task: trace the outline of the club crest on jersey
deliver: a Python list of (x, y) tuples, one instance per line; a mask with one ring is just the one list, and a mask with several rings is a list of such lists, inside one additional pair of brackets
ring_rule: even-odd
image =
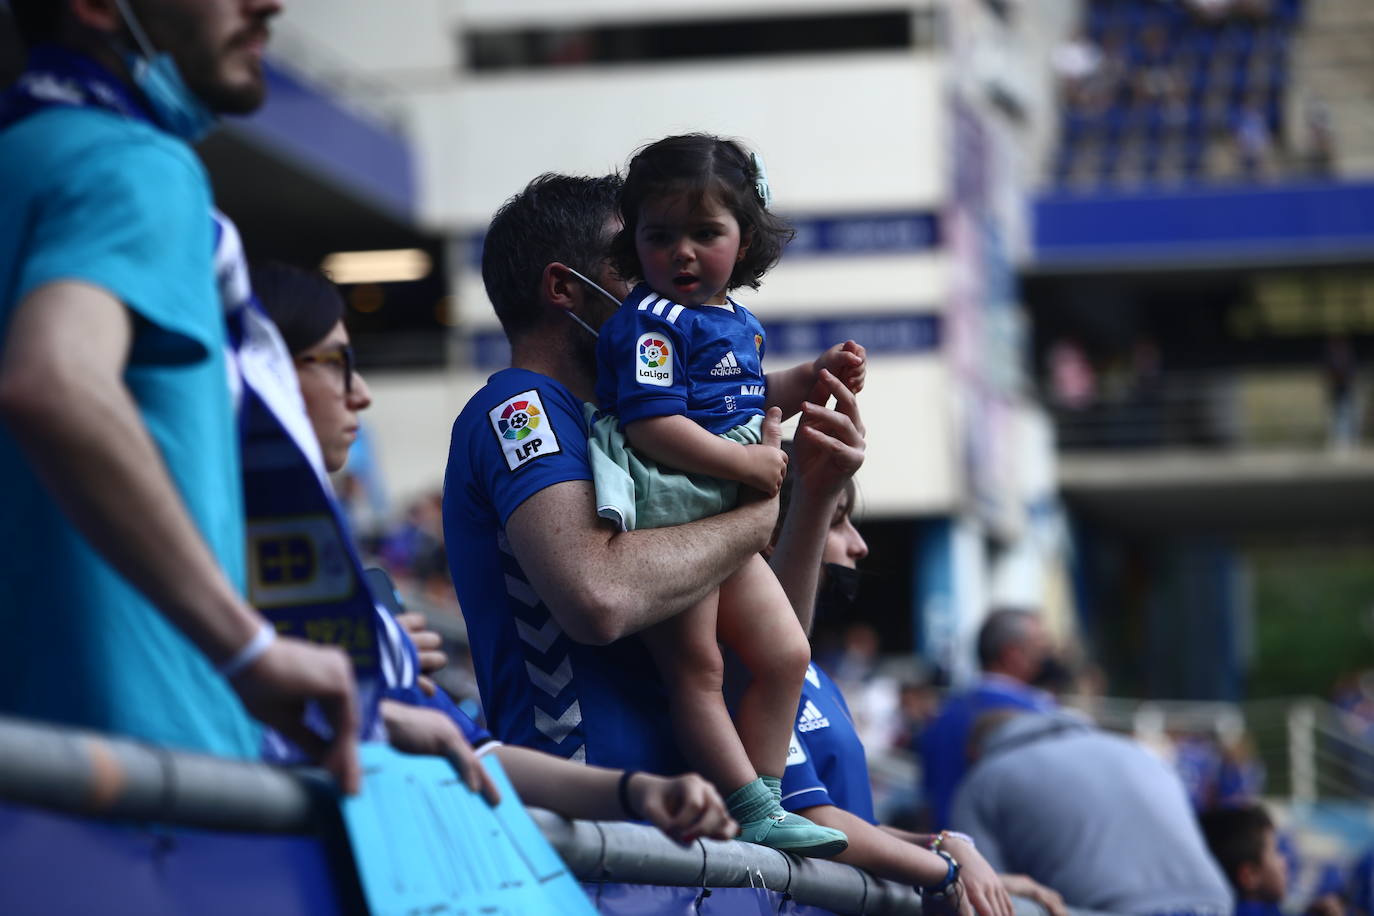
[(536, 390), (532, 389), (508, 399), (489, 411), (489, 419), (510, 469), (515, 471), (536, 458), (560, 452), (560, 446)]
[(637, 343), (636, 352), (635, 378), (639, 383), (663, 387), (673, 386), (673, 364), (670, 344), (653, 331), (640, 336)]

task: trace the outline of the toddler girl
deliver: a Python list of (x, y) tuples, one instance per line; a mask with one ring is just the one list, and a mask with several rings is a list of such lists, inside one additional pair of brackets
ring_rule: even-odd
[[(622, 276), (643, 279), (600, 331), (597, 398), (604, 415), (593, 427), (593, 460), (600, 511), (628, 528), (663, 527), (726, 511), (736, 503), (740, 484), (774, 496), (785, 474), (786, 457), (779, 449), (761, 444), (760, 427), (768, 406), (794, 415), (826, 369), (857, 393), (866, 374), (864, 350), (851, 340), (832, 347), (813, 362), (763, 375), (764, 330), (754, 316), (726, 296), (738, 286), (757, 287), (793, 232), (766, 208), (770, 197), (761, 161), (734, 142), (700, 134), (658, 140), (632, 159), (619, 204), (624, 225), (612, 244), (611, 263)], [(782, 810), (779, 790), (810, 647), (784, 592), (762, 557), (753, 556), (702, 603), (642, 633), (668, 686), (673, 719), (686, 758), (721, 789), (745, 840), (812, 856), (834, 856), (848, 846), (843, 834)], [(722, 695), (723, 664), (718, 640), (735, 652), (751, 675), (732, 723)]]

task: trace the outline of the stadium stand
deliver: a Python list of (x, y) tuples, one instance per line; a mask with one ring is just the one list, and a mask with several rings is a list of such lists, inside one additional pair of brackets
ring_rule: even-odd
[(1073, 42), (1079, 65), (1067, 72), (1061, 67), (1062, 110), (1059, 146), (1051, 168), (1053, 182), (1060, 187), (1082, 188), (1191, 183), (1233, 177), (1260, 178), (1273, 167), (1278, 138), (1285, 136), (1293, 44), (1304, 14), (1300, 0), (1229, 5), (1217, 19), (1201, 14), (1200, 7), (1154, 0), (1095, 0), (1088, 6), (1083, 30)]

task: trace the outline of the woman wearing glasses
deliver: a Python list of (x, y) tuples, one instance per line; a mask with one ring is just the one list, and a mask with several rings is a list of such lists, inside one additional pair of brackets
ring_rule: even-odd
[(342, 468), (359, 429), (358, 414), (372, 403), (367, 383), (356, 371), (349, 336), (343, 322), (344, 303), (338, 289), (322, 275), (273, 262), (253, 266), (251, 283), (263, 306), (280, 331), (295, 362), (302, 395), (322, 452), (326, 469), (332, 473)]
[[(523, 802), (576, 818), (607, 820), (625, 818), (647, 820), (681, 843), (703, 836), (726, 839), (738, 832), (716, 790), (700, 776), (691, 774), (670, 778), (582, 765), (529, 748), (499, 744), (450, 703), (382, 701), (382, 713), (391, 743), (401, 751), (447, 757), (471, 787), (494, 801), (494, 791), (476, 760), (471, 744), (497, 755)], [(372, 404), (367, 384), (356, 369), (343, 318), (344, 304), (338, 289), (322, 274), (269, 261), (252, 267), (252, 286), (266, 312), (276, 324), (294, 360), (304, 402), (330, 473), (342, 468), (358, 430), (358, 413)], [(420, 669), (428, 675), (444, 664), (434, 632), (425, 629), (422, 615), (406, 614), (399, 617), (419, 649)]]

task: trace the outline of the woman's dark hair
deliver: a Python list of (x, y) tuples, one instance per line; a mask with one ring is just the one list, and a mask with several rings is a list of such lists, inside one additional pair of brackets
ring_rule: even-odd
[(250, 268), (252, 287), (267, 314), (279, 329), (291, 354), (295, 356), (318, 344), (344, 316), (344, 301), (338, 288), (321, 271), (304, 269), (276, 261), (254, 263)]
[(727, 291), (743, 286), (758, 289), (762, 276), (780, 259), (784, 247), (796, 234), (788, 223), (768, 210), (756, 190), (756, 183), (761, 177), (752, 157), (738, 142), (705, 134), (690, 134), (664, 138), (639, 150), (631, 160), (618, 205), (624, 226), (612, 242), (609, 261), (619, 275), (626, 278), (642, 278), (643, 274), (635, 244), (639, 212), (646, 201), (664, 195), (685, 193), (693, 209), (710, 194), (729, 210), (738, 222), (742, 241), (749, 242), (745, 256), (736, 265), (727, 283)]

